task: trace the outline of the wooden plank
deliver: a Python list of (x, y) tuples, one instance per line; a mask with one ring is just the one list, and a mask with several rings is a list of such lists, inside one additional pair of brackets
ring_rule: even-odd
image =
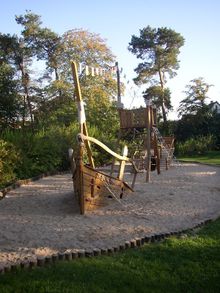
[(140, 108), (138, 109), (134, 109), (130, 110), (124, 109), (119, 109), (120, 127), (121, 129), (138, 128), (146, 128), (148, 117), (147, 118), (148, 113), (146, 108)]
[[(109, 204), (114, 198), (113, 193), (119, 199), (122, 192), (124, 193), (130, 191), (134, 191), (126, 183), (118, 179), (93, 169), (89, 167), (84, 165), (83, 168), (83, 173), (84, 183), (83, 181), (84, 189), (84, 202), (85, 212), (90, 211)], [(108, 190), (113, 190), (112, 193)]]
[(83, 159), (82, 161), (83, 155), (83, 145), (80, 145), (78, 151), (78, 153), (75, 160), (76, 166), (76, 171), (73, 178), (74, 188), (74, 194), (79, 205), (80, 209), (80, 213), (83, 214), (85, 213), (84, 198), (84, 186), (83, 181), (84, 183), (83, 172)]

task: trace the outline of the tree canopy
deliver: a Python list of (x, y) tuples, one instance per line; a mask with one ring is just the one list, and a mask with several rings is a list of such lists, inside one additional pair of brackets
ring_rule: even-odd
[(192, 79), (188, 85), (186, 85), (186, 90), (183, 92), (186, 94), (186, 98), (181, 101), (178, 110), (179, 117), (187, 114), (197, 114), (206, 104), (207, 99), (209, 98), (207, 94), (209, 90), (212, 85), (206, 83), (202, 77)]
[[(12, 76), (12, 72), (17, 78), (18, 85), (16, 88), (18, 94), (13, 97), (22, 101), (20, 109), (20, 117), (23, 117), (23, 124), (28, 115), (31, 117), (31, 125), (35, 116), (35, 122), (46, 124), (56, 121), (56, 117), (59, 124), (62, 120), (65, 125), (74, 117), (76, 118), (76, 107), (73, 101), (74, 88), (71, 71), (70, 61), (73, 60), (84, 65), (99, 67), (107, 69), (115, 63), (115, 57), (107, 45), (105, 40), (98, 34), (92, 33), (87, 30), (79, 29), (72, 29), (60, 35), (50, 29), (43, 26), (40, 16), (29, 11), (22, 15), (16, 16), (16, 22), (22, 27), (20, 36), (0, 34), (0, 53), (1, 61), (11, 69), (11, 73), (5, 76), (4, 85), (2, 80), (1, 92), (6, 98), (7, 86)], [(110, 76), (107, 78), (98, 76), (92, 77), (84, 74), (80, 80), (85, 101), (87, 105), (102, 116), (108, 116), (114, 106), (113, 99), (116, 95), (117, 87), (116, 80)], [(98, 115), (97, 113), (91, 121), (91, 123), (98, 123)], [(101, 104), (104, 115), (98, 111)], [(8, 94), (7, 99), (13, 99)], [(7, 69), (2, 67), (2, 72)], [(40, 68), (40, 70), (36, 72), (36, 68)], [(8, 105), (15, 104), (9, 102)], [(10, 113), (14, 113), (12, 108)], [(59, 115), (64, 115), (63, 119)]]
[[(171, 78), (176, 75), (176, 71), (179, 67), (178, 55), (181, 47), (184, 43), (184, 38), (178, 33), (171, 29), (164, 27), (158, 29), (148, 26), (140, 30), (140, 35), (138, 36), (133, 35), (127, 49), (137, 56), (137, 58), (143, 60), (139, 64), (135, 71), (137, 73), (137, 77), (133, 80), (138, 84), (145, 84), (150, 82), (154, 85), (160, 85), (162, 92), (164, 91), (166, 80), (166, 74)], [(165, 98), (162, 97), (161, 104), (162, 112), (165, 123), (167, 119), (166, 115)]]

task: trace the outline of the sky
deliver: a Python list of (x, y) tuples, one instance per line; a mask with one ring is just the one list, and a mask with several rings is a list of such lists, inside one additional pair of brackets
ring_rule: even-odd
[(126, 96), (122, 97), (122, 101), (126, 107), (137, 107), (144, 104), (142, 93), (143, 89), (132, 85), (132, 79), (136, 76), (134, 69), (138, 66), (139, 61), (127, 48), (133, 34), (139, 37), (139, 31), (149, 25), (153, 28), (166, 27), (171, 29), (182, 35), (185, 40), (185, 44), (181, 49), (178, 58), (180, 62), (180, 67), (177, 72), (176, 76), (168, 81), (166, 86), (170, 88), (171, 92), (171, 100), (174, 110), (168, 118), (175, 119), (177, 115), (176, 111), (179, 105), (180, 101), (186, 97), (184, 93), (185, 88), (194, 78), (203, 77), (205, 82), (212, 85), (208, 93), (211, 101), (218, 101), (220, 104), (220, 76), (219, 72), (220, 64), (220, 0), (159, 0), (155, 1), (149, 0), (50, 0), (0, 0), (1, 7), (0, 14), (0, 33), (20, 34), (22, 28), (15, 21), (15, 15), (25, 14), (25, 10), (30, 10), (34, 13), (40, 15), (43, 23), (43, 27), (47, 27), (60, 35), (69, 30), (79, 28), (85, 29), (92, 33), (98, 34), (107, 41), (106, 43), (116, 57), (120, 68), (123, 68), (122, 77), (122, 81), (126, 81), (127, 89)]

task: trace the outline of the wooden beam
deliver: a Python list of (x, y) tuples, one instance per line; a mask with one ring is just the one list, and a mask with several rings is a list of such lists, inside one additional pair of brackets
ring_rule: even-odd
[[(126, 162), (124, 159), (123, 161), (121, 161), (119, 169), (118, 178), (119, 180), (123, 180), (124, 175), (124, 171)], [(123, 157), (126, 157), (128, 153), (128, 150), (127, 146), (124, 146), (122, 154)]]
[(84, 141), (92, 142), (99, 146), (107, 152), (117, 159), (117, 160), (122, 161), (130, 162), (131, 160), (127, 156), (123, 156), (119, 155), (113, 151), (104, 144), (98, 140), (92, 137), (86, 136), (83, 134), (78, 134), (78, 137)]
[[(80, 125), (80, 132), (85, 135), (88, 136), (88, 132), (86, 122), (86, 120), (84, 106), (81, 91), (78, 75), (77, 71), (77, 67), (76, 62), (73, 62), (72, 60), (71, 65), (72, 71), (75, 87), (76, 98), (78, 109), (78, 117)], [(91, 167), (95, 168), (94, 160), (93, 160), (91, 148), (89, 141), (88, 140), (85, 144), (88, 156), (89, 162), (91, 166)]]
[(150, 182), (151, 163), (151, 116), (150, 103), (148, 100), (147, 111), (147, 163), (146, 182)]

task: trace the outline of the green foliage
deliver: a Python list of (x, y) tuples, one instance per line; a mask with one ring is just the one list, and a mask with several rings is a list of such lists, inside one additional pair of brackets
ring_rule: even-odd
[[(111, 130), (107, 132), (103, 132), (99, 127), (95, 126), (88, 125), (88, 127), (89, 135), (97, 139), (111, 149), (116, 152), (120, 152), (121, 150), (117, 143), (117, 141), (114, 134)], [(112, 156), (110, 155), (102, 149), (94, 144), (91, 145), (92, 149), (92, 152), (96, 166), (102, 166), (104, 165), (112, 162)]]
[(56, 127), (66, 127), (70, 126), (71, 123), (76, 123), (77, 121), (77, 113), (76, 104), (73, 100), (73, 99), (66, 97), (64, 98), (58, 97), (49, 102), (47, 101), (42, 101), (35, 113), (35, 121), (37, 129), (44, 129)]
[(206, 103), (205, 103), (208, 98), (207, 93), (209, 89), (212, 85), (207, 84), (202, 77), (201, 77), (191, 80), (189, 85), (186, 85), (186, 89), (185, 94), (188, 96), (180, 102), (180, 105), (178, 109), (179, 116), (185, 115), (187, 114), (191, 114), (195, 115), (205, 107)]
[[(61, 170), (67, 170), (69, 166), (68, 155), (68, 147), (75, 147), (76, 143), (76, 135), (78, 131), (77, 127), (75, 125), (71, 125), (67, 128), (63, 127), (55, 127), (48, 129), (45, 131), (40, 131), (34, 134), (32, 132), (12, 131), (5, 131), (2, 135), (9, 145), (16, 146), (16, 151), (12, 152), (12, 157), (8, 156), (4, 156), (4, 165), (7, 166), (8, 174), (12, 174), (9, 181), (7, 178), (2, 177), (2, 184), (6, 185), (10, 181), (17, 179), (29, 178), (48, 171)], [(13, 154), (17, 152), (19, 155), (19, 160), (15, 161)], [(13, 164), (10, 162), (13, 158)], [(4, 154), (3, 150), (1, 156)]]
[[(156, 29), (149, 26), (140, 30), (140, 36), (133, 35), (129, 44), (128, 50), (137, 56), (137, 58), (142, 60), (142, 61), (135, 70), (137, 77), (133, 80), (138, 84), (142, 84), (146, 83), (151, 82), (154, 86), (159, 84), (161, 88), (160, 97), (160, 105), (162, 112), (164, 122), (168, 121), (167, 120), (166, 111), (167, 100), (165, 104), (166, 97), (168, 98), (167, 94), (163, 91), (165, 90), (166, 76), (167, 75), (171, 78), (176, 75), (176, 71), (179, 67), (179, 62), (177, 58), (180, 52), (180, 48), (184, 43), (184, 38), (178, 33), (173, 30), (164, 27)], [(169, 104), (170, 102), (170, 96), (169, 98)], [(171, 103), (169, 106), (171, 107)]]
[(176, 140), (177, 138), (177, 129), (176, 131), (177, 127), (178, 121), (173, 120), (169, 120), (165, 123), (161, 122), (158, 123), (158, 128), (162, 136), (174, 136)]
[(219, 133), (220, 125), (220, 115), (211, 111), (209, 105), (204, 105), (198, 109), (196, 114), (188, 114), (181, 117), (181, 119), (175, 122), (174, 133), (177, 142), (183, 143), (188, 140), (192, 138), (201, 137), (208, 137), (212, 136), (214, 144), (213, 145), (213, 150), (220, 150), (220, 131)]
[[(16, 22), (22, 26), (21, 38), (15, 35), (0, 35), (0, 53), (1, 59), (12, 66), (15, 74), (21, 77), (17, 94), (22, 97), (22, 110), (19, 117), (24, 119), (30, 116), (33, 129), (33, 119), (32, 110), (34, 107), (35, 127), (37, 122), (38, 129), (42, 127), (49, 127), (52, 123), (69, 126), (71, 122), (75, 121), (73, 116), (76, 112), (70, 102), (73, 104), (74, 88), (70, 62), (72, 60), (88, 65), (96, 67), (100, 67), (106, 70), (114, 63), (114, 57), (104, 40), (98, 35), (82, 29), (74, 29), (67, 32), (60, 36), (49, 29), (42, 26), (41, 17), (35, 14), (30, 11), (26, 11), (25, 15), (16, 16)], [(116, 95), (117, 86), (115, 80), (111, 78), (84, 76), (80, 81), (81, 86), (83, 93), (83, 98), (88, 104), (89, 110), (93, 111), (100, 110), (97, 114), (91, 114), (91, 124), (97, 125), (98, 121), (104, 117), (113, 104), (109, 101)], [(34, 75), (31, 73), (33, 60), (41, 61), (40, 67), (45, 69), (44, 74), (40, 73), (39, 78), (34, 80)], [(7, 88), (5, 84), (2, 88), (3, 96), (7, 97)]]
[[(74, 94), (74, 87), (70, 64), (70, 60), (96, 67), (101, 67), (106, 70), (114, 63), (114, 55), (100, 36), (81, 29), (73, 29), (60, 36), (49, 29), (42, 26), (41, 17), (27, 10), (24, 15), (16, 16), (16, 23), (22, 26), (21, 38), (15, 35), (0, 35), (0, 55), (1, 59), (0, 70), (0, 124), (7, 130), (2, 132), (0, 137), (14, 145), (20, 154), (19, 164), (10, 172), (15, 172), (14, 178), (25, 178), (34, 176), (41, 173), (53, 170), (66, 170), (69, 165), (67, 155), (67, 151), (70, 146), (76, 149), (76, 135), (79, 130), (77, 119), (77, 109), (76, 104), (73, 100)], [(118, 128), (118, 113), (113, 101), (116, 94), (117, 86), (116, 81), (110, 76), (106, 78), (98, 76), (93, 77), (82, 74), (80, 81), (83, 99), (86, 104), (86, 113), (89, 129), (89, 134), (99, 139), (110, 147), (114, 149), (116, 132)], [(44, 75), (40, 74), (38, 79), (34, 80), (34, 76), (31, 72), (33, 61), (40, 61), (45, 70)], [(93, 146), (94, 157), (98, 165), (108, 162), (109, 158)], [(10, 119), (15, 122), (13, 127), (23, 127), (14, 131), (8, 130)], [(20, 76), (20, 81), (15, 80), (15, 76)], [(27, 121), (26, 117), (31, 118), (31, 122)], [(17, 105), (18, 100), (21, 99), (21, 103)]]
[(20, 102), (19, 97), (17, 93), (17, 82), (15, 78), (15, 73), (13, 69), (9, 64), (5, 62), (1, 62), (0, 65), (0, 129), (2, 128), (3, 129), (14, 123), (18, 116), (20, 111)]
[(213, 147), (213, 146), (215, 143), (214, 137), (211, 135), (207, 136), (200, 136), (193, 138), (191, 138), (182, 143), (180, 142), (176, 144), (176, 153), (180, 155), (187, 155), (204, 154), (208, 151), (214, 148)]
[(171, 77), (175, 75), (175, 71), (179, 68), (179, 62), (177, 58), (179, 51), (180, 47), (184, 45), (184, 38), (178, 33), (171, 29), (164, 27), (156, 29), (148, 26), (140, 30), (140, 36), (138, 37), (134, 35), (132, 37), (128, 49), (140, 59), (145, 60), (145, 61), (139, 64), (135, 71), (137, 72), (138, 76), (136, 80), (138, 82), (144, 83), (149, 81), (153, 76), (158, 74), (160, 70), (163, 74), (168, 73)]
[(170, 88), (160, 88), (162, 87), (157, 85), (155, 86), (151, 86), (145, 90), (144, 95), (143, 95), (145, 99), (151, 99), (153, 103), (153, 105), (155, 105), (157, 109), (157, 113), (158, 121), (163, 117), (163, 112), (161, 111), (164, 104), (164, 110), (166, 115), (171, 109), (172, 111), (171, 98), (171, 93), (169, 89)]
[(190, 233), (184, 239), (172, 237), (162, 243), (154, 244), (147, 244), (143, 247), (138, 249), (133, 249), (111, 256), (79, 259), (75, 261), (67, 262), (60, 262), (52, 266), (42, 268), (38, 268), (10, 273), (1, 276), (0, 290), (5, 293), (12, 292), (144, 292), (220, 292), (220, 286), (219, 279), (220, 277), (220, 219), (199, 230), (198, 234)]
[(20, 155), (18, 151), (14, 145), (1, 139), (0, 140), (0, 187), (2, 187), (10, 183), (16, 179), (16, 165), (19, 164), (20, 159)]
[[(68, 149), (71, 148), (76, 152), (77, 146), (77, 142), (76, 138), (79, 131), (79, 125), (76, 123), (69, 123), (69, 126), (64, 126), (54, 125), (38, 131), (34, 135), (31, 131), (15, 130), (6, 130), (1, 135), (4, 140), (1, 151), (1, 160), (3, 164), (1, 168), (1, 173), (5, 175), (1, 177), (1, 185), (3, 186), (16, 179), (20, 179), (29, 178), (49, 171), (60, 170), (60, 171), (69, 169)], [(88, 130), (90, 135), (98, 139), (112, 149), (118, 152), (115, 136), (113, 131), (104, 132), (99, 127), (92, 125), (88, 125)], [(92, 150), (96, 166), (99, 166), (111, 162), (111, 157), (96, 146), (92, 144)], [(12, 154), (9, 157), (9, 149)]]

